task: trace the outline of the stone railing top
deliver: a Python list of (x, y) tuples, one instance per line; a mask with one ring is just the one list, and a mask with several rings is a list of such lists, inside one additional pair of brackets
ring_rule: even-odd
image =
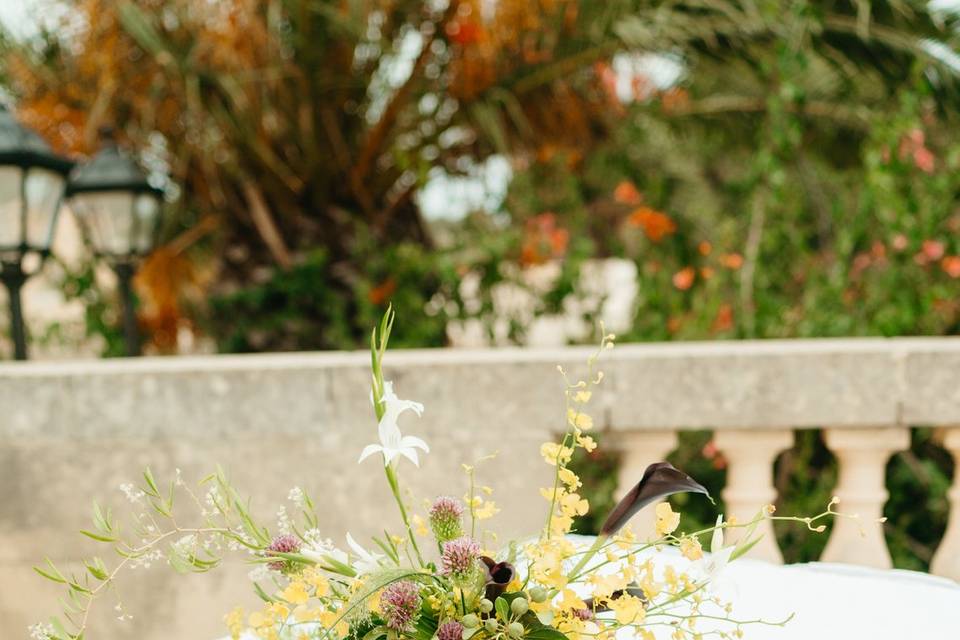
[[(598, 424), (614, 430), (728, 427), (755, 428), (960, 424), (960, 339), (946, 338), (839, 339), (703, 342), (621, 345), (605, 355), (601, 366), (607, 377), (592, 411)], [(132, 420), (141, 435), (182, 431), (217, 436), (240, 432), (304, 432), (335, 422), (339, 427), (369, 426), (369, 355), (364, 352), (326, 352), (0, 364), (0, 404), (6, 415), (0, 422), (0, 435), (67, 435), (81, 438), (129, 432)], [(562, 428), (562, 385), (555, 364), (581, 376), (591, 347), (539, 348), (396, 350), (388, 354), (388, 377), (395, 379), (401, 396), (424, 401), (429, 409), (422, 420), (425, 430), (442, 430), (445, 424), (480, 429), (494, 421), (542, 432)]]

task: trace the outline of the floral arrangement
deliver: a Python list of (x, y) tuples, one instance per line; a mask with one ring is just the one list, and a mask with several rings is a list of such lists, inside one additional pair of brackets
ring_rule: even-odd
[[(110, 569), (99, 557), (85, 561), (86, 574), (69, 576), (49, 561), (37, 573), (67, 588), (64, 618), (31, 626), (31, 636), (39, 640), (83, 640), (93, 604), (111, 589), (121, 570), (164, 563), (181, 572), (206, 572), (216, 567), (229, 552), (240, 552), (255, 566), (250, 579), (263, 607), (247, 613), (238, 608), (224, 616), (231, 638), (274, 640), (611, 640), (623, 629), (644, 640), (655, 638), (740, 637), (746, 623), (783, 624), (787, 621), (737, 620), (731, 607), (712, 588), (723, 566), (747, 552), (759, 540), (755, 528), (764, 519), (797, 520), (816, 532), (825, 529), (814, 522), (835, 513), (831, 506), (814, 518), (775, 517), (769, 504), (747, 523), (718, 518), (714, 527), (691, 533), (677, 533), (680, 517), (663, 498), (683, 491), (709, 496), (703, 486), (665, 461), (648, 466), (642, 478), (608, 515), (598, 536), (591, 541), (570, 535), (575, 520), (590, 508), (577, 492), (582, 483), (568, 465), (576, 448), (595, 449), (587, 407), (604, 374), (595, 367), (602, 352), (613, 347), (614, 335), (603, 335), (599, 349), (589, 359), (586, 379), (573, 381), (560, 369), (565, 384), (566, 430), (559, 442), (544, 442), (539, 453), (554, 472), (552, 485), (539, 490), (547, 504), (543, 529), (498, 549), (487, 548), (483, 541), (496, 540), (481, 525), (498, 512), (489, 487), (476, 487), (474, 465), (464, 465), (469, 485), (463, 498), (440, 496), (420, 516), (404, 502), (399, 471), (406, 462), (416, 467), (430, 448), (422, 439), (401, 433), (399, 421), (404, 414), (422, 415), (423, 404), (399, 398), (391, 382), (384, 379), (382, 366), (394, 318), (389, 310), (372, 334), (372, 400), (380, 440), (359, 452), (359, 463), (380, 465), (397, 503), (403, 534), (372, 538), (373, 548), (365, 548), (347, 533), (345, 551), (325, 537), (312, 499), (297, 487), (288, 496), (301, 513), (294, 519), (282, 508), (276, 533), (254, 520), (245, 501), (220, 470), (201, 481), (198, 492), (177, 475), (165, 491), (147, 469), (142, 487), (120, 487), (135, 506), (130, 535), (122, 535), (120, 524), (110, 511), (94, 504), (94, 528), (82, 534), (112, 547), (119, 559)], [(198, 508), (200, 522), (187, 527), (174, 514), (174, 503), (183, 494)], [(634, 532), (627, 524), (638, 511), (655, 503), (655, 531)], [(724, 544), (727, 529), (742, 529), (737, 543)], [(710, 554), (702, 549), (701, 538), (710, 537)], [(128, 617), (119, 602), (120, 621)]]

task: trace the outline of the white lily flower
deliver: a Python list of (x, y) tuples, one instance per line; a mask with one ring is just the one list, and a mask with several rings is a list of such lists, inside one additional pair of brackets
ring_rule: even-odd
[(372, 444), (365, 447), (360, 455), (358, 463), (377, 452), (383, 453), (385, 466), (389, 466), (393, 459), (401, 455), (407, 458), (417, 466), (419, 466), (418, 448), (428, 453), (430, 449), (422, 439), (412, 436), (403, 436), (399, 429), (398, 419), (401, 414), (409, 410), (421, 416), (424, 408), (422, 404), (412, 401), (399, 399), (393, 391), (392, 382), (386, 381), (384, 385), (384, 392), (382, 398), (385, 408), (385, 412), (378, 425), (380, 444)]
[(711, 553), (716, 553), (720, 552), (723, 546), (723, 538), (724, 538), (722, 525), (723, 523), (723, 514), (719, 514), (716, 521), (715, 528), (712, 535), (710, 549)]
[(722, 526), (724, 517), (721, 513), (716, 520), (716, 527), (712, 535), (710, 553), (705, 555), (695, 563), (695, 570), (703, 581), (713, 584), (729, 563), (731, 556), (737, 545), (723, 546), (724, 539)]
[(358, 558), (351, 566), (356, 570), (358, 576), (374, 572), (381, 568), (381, 561), (385, 556), (382, 554), (368, 551), (358, 544), (349, 532), (346, 535), (347, 543)]
[(349, 557), (347, 553), (333, 546), (332, 542), (329, 539), (325, 540), (317, 539), (301, 548), (300, 554), (314, 561), (321, 565), (328, 565), (331, 560), (337, 563), (344, 565), (349, 566)]

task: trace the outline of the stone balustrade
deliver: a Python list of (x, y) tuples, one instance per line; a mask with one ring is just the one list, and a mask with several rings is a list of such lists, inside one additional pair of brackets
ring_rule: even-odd
[[(0, 364), (0, 629), (19, 629), (57, 608), (58, 590), (33, 576), (30, 567), (46, 555), (66, 564), (99, 549), (71, 532), (87, 526), (92, 499), (117, 503), (123, 498), (115, 488), (150, 464), (157, 476), (169, 478), (178, 468), (186, 478), (201, 478), (216, 462), (225, 466), (239, 488), (251, 494), (255, 511), (271, 516), (295, 484), (313, 494), (332, 538), (376, 532), (392, 520), (390, 494), (373, 462), (355, 465), (360, 449), (377, 437), (368, 397), (369, 359), (366, 353), (326, 353), (13, 364)], [(727, 486), (722, 491), (728, 514), (746, 519), (777, 498), (772, 477), (775, 458), (791, 446), (795, 429), (823, 429), (825, 443), (840, 462), (836, 494), (843, 510), (861, 517), (837, 520), (822, 559), (881, 567), (891, 566), (880, 518), (887, 495), (883, 475), (889, 457), (908, 447), (911, 426), (938, 426), (942, 444), (960, 462), (960, 339), (847, 339), (825, 340), (622, 345), (604, 356), (605, 381), (590, 406), (596, 425), (622, 453), (621, 491), (635, 483), (648, 463), (663, 458), (676, 447), (679, 430), (714, 429), (716, 445), (728, 462)], [(537, 449), (565, 424), (558, 363), (575, 376), (583, 371), (589, 348), (394, 351), (388, 355), (388, 374), (400, 395), (426, 403), (424, 417), (405, 422), (405, 430), (424, 438), (432, 447), (420, 470), (402, 469), (414, 506), (437, 491), (463, 493), (460, 465), (498, 450), (497, 458), (480, 466), (480, 480), (495, 487), (500, 513), (494, 523), (505, 537), (542, 527), (543, 505), (537, 489), (548, 479)], [(145, 572), (132, 582), (126, 608), (142, 615), (103, 634), (102, 638), (214, 637), (222, 632), (218, 613), (249, 600), (242, 567), (197, 578), (189, 589), (171, 573)], [(960, 580), (960, 477), (958, 473), (949, 492), (950, 522), (931, 572)], [(753, 556), (780, 561), (775, 538), (769, 530)], [(652, 526), (648, 510), (634, 523), (640, 532)], [(103, 617), (116, 617), (109, 606)]]

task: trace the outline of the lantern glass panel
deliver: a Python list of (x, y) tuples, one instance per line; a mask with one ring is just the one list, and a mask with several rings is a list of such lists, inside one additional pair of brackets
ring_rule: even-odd
[(39, 168), (32, 168), (27, 171), (24, 187), (27, 209), (27, 233), (26, 241), (29, 248), (41, 250), (49, 249), (52, 241), (61, 197), (65, 180), (63, 176), (50, 170)]
[(131, 252), (133, 236), (133, 193), (125, 191), (113, 191), (109, 192), (88, 192), (76, 194), (71, 200), (71, 205), (86, 230), (96, 252), (102, 254), (120, 256), (126, 256)]
[(153, 247), (160, 205), (159, 199), (154, 195), (147, 192), (136, 196), (134, 207), (134, 215), (136, 219), (136, 234), (134, 240), (134, 249), (141, 254), (148, 254)]
[(22, 212), (21, 187), (22, 171), (19, 167), (9, 166), (1, 166), (0, 171), (0, 250), (14, 250), (19, 251), (23, 241), (21, 225), (22, 221)]

